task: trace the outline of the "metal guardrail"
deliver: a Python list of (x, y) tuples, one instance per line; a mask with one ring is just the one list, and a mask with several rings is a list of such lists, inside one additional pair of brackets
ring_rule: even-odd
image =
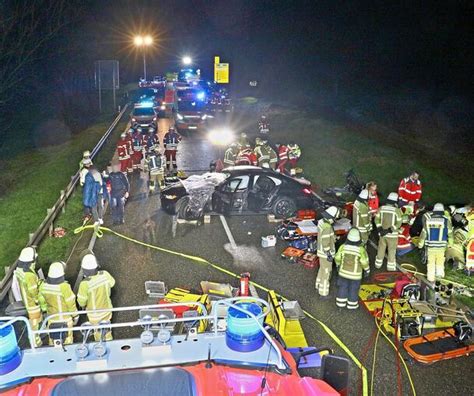
[[(78, 170), (75, 175), (71, 176), (71, 180), (64, 190), (61, 190), (60, 195), (53, 207), (47, 210), (47, 214), (46, 216), (35, 232), (30, 234), (28, 242), (26, 246), (34, 246), (39, 244), (46, 234), (51, 228), (56, 219), (63, 210), (65, 205), (77, 186), (80, 176), (80, 171)], [(114, 120), (91, 152), (91, 158), (93, 159), (99, 152), (125, 113), (128, 107), (127, 103)], [(0, 282), (0, 301), (2, 301), (7, 295), (11, 287), (14, 270), (16, 269), (17, 263), (16, 260), (7, 270), (4, 277)]]

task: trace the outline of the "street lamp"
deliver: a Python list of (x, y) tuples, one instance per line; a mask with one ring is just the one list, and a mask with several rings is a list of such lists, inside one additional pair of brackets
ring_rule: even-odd
[(187, 66), (192, 64), (192, 58), (189, 56), (183, 56), (182, 61), (183, 65)]
[(143, 61), (144, 77), (145, 81), (147, 79), (146, 64), (146, 47), (150, 47), (153, 43), (153, 37), (149, 35), (145, 35), (147, 36), (135, 36), (134, 38), (134, 42), (135, 46), (144, 48), (143, 49)]

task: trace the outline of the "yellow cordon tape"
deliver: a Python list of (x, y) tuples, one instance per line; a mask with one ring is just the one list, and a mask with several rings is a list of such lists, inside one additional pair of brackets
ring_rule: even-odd
[[(228, 270), (210, 262), (203, 258), (178, 252), (163, 248), (143, 242), (116, 232), (106, 227), (95, 225), (84, 225), (74, 230), (74, 234), (78, 234), (86, 230), (90, 229), (95, 231), (97, 237), (100, 238), (104, 235), (104, 232), (108, 232), (126, 240), (140, 245), (146, 247), (174, 255), (188, 259), (197, 262), (208, 265), (215, 269), (232, 277), (240, 279), (240, 276)], [(362, 372), (362, 392), (363, 396), (368, 396), (368, 381), (367, 370), (351, 351), (333, 331), (324, 323), (307, 311), (303, 310), (306, 316), (307, 316), (319, 324), (324, 330), (354, 362)], [(271, 290), (255, 282), (251, 281), (251, 282), (255, 287), (268, 293)], [(276, 295), (286, 301), (289, 299), (277, 293), (276, 293)]]

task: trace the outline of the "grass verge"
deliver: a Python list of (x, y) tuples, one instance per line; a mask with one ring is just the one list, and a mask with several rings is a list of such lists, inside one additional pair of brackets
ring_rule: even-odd
[[(78, 164), (84, 150), (93, 148), (97, 142), (107, 129), (113, 119), (112, 116), (104, 116), (96, 123), (64, 144), (30, 151), (5, 162), (7, 171), (0, 176), (0, 183), (6, 182), (5, 178), (9, 178), (8, 183), (15, 187), (0, 198), (0, 216), (2, 220), (0, 226), (0, 277), (4, 276), (4, 267), (12, 264), (28, 240), (28, 235), (36, 229), (46, 215), (46, 208), (51, 207), (59, 196), (60, 192), (68, 183), (71, 176), (78, 170)], [(64, 260), (73, 237), (70, 232), (65, 238), (46, 238), (40, 249), (40, 264), (44, 264), (48, 260)], [(80, 191), (68, 201), (66, 212), (60, 218), (55, 226), (62, 226), (69, 232), (80, 222), (80, 213), (82, 209)], [(125, 127), (125, 122), (121, 122), (117, 127), (109, 142), (114, 143), (107, 146), (96, 162), (98, 166), (103, 166), (112, 155), (115, 145), (117, 131)]]

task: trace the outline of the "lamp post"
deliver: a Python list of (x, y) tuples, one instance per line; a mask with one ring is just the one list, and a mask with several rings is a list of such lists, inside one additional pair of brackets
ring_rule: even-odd
[(146, 56), (146, 48), (152, 45), (153, 43), (153, 38), (149, 35), (145, 35), (147, 36), (135, 36), (134, 41), (135, 46), (140, 47), (138, 48), (143, 48), (143, 70), (144, 76), (143, 76), (146, 81), (147, 77)]

